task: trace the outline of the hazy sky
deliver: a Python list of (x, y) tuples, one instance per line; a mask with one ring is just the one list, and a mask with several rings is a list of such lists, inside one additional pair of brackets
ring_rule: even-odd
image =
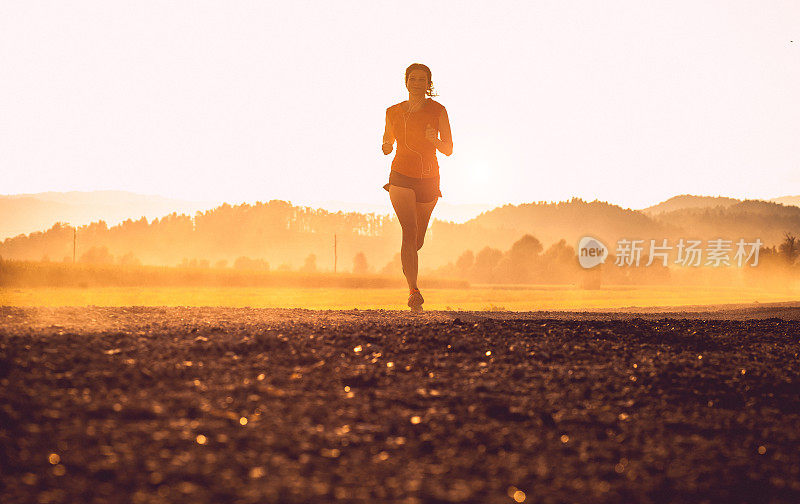
[(407, 65), (417, 61), (431, 66), (438, 101), (447, 107), (454, 137), (454, 155), (440, 156), (442, 200), (452, 203), (513, 203), (581, 197), (641, 208), (681, 193), (763, 198), (800, 193), (800, 2), (795, 0), (531, 1), (208, 2), (204, 1), (59, 1), (3, 0), (0, 13), (0, 193), (116, 189), (190, 199), (234, 202), (283, 199), (298, 203), (326, 200), (389, 203), (381, 185), (387, 181), (391, 158), (380, 151), (386, 106), (408, 99), (402, 76)]

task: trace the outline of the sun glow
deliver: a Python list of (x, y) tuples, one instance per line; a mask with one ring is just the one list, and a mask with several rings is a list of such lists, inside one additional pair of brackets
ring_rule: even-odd
[(472, 152), (466, 147), (451, 159), (441, 159), (445, 156), (440, 156), (441, 176), (443, 190), (447, 190), (446, 198), (448, 202), (465, 203), (487, 202), (492, 200), (492, 195), (501, 192), (503, 183), (497, 180), (498, 166), (497, 161), (490, 161), (490, 157), (479, 152)]

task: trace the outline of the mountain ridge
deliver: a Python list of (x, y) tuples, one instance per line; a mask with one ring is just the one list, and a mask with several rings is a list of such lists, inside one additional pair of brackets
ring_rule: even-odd
[[(59, 261), (72, 256), (72, 227), (77, 226), (78, 258), (93, 248), (107, 248), (106, 256), (135, 258), (145, 264), (172, 265), (196, 258), (216, 262), (232, 262), (243, 256), (267, 261), (274, 266), (299, 267), (312, 253), (320, 267), (332, 269), (335, 253), (346, 260), (363, 251), (371, 264), (385, 264), (395, 256), (399, 248), (400, 225), (392, 214), (370, 214), (335, 212), (296, 205), (279, 199), (264, 203), (232, 205), (225, 203), (214, 208), (187, 214), (174, 212), (153, 220), (128, 218), (114, 226), (101, 219), (88, 225), (62, 224), (0, 241), (0, 256), (5, 259), (26, 260), (48, 259)], [(563, 241), (574, 248), (581, 237), (592, 236), (611, 246), (619, 239), (657, 240), (668, 239), (672, 245), (681, 239), (760, 239), (765, 246), (780, 244), (788, 233), (800, 236), (800, 207), (759, 200), (745, 200), (725, 206), (678, 208), (669, 212), (651, 214), (598, 200), (586, 201), (576, 197), (568, 201), (509, 204), (486, 211), (461, 224), (433, 218), (421, 254), (426, 265), (438, 266), (454, 260), (466, 251), (478, 252), (486, 248), (506, 250), (526, 234), (534, 236), (545, 247)]]

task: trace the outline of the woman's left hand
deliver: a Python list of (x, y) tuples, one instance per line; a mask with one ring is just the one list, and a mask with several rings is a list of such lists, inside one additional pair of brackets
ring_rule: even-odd
[(425, 136), (427, 140), (435, 145), (438, 140), (439, 140), (438, 135), (438, 131), (429, 124), (426, 124)]

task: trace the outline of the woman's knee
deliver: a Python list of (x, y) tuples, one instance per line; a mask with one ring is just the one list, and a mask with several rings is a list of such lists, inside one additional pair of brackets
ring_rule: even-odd
[(425, 239), (424, 233), (417, 233), (416, 242), (417, 251), (421, 249), (424, 243), (424, 239)]
[(416, 245), (418, 242), (418, 233), (416, 227), (408, 226), (406, 227), (402, 227), (402, 241), (406, 244), (412, 244)]

